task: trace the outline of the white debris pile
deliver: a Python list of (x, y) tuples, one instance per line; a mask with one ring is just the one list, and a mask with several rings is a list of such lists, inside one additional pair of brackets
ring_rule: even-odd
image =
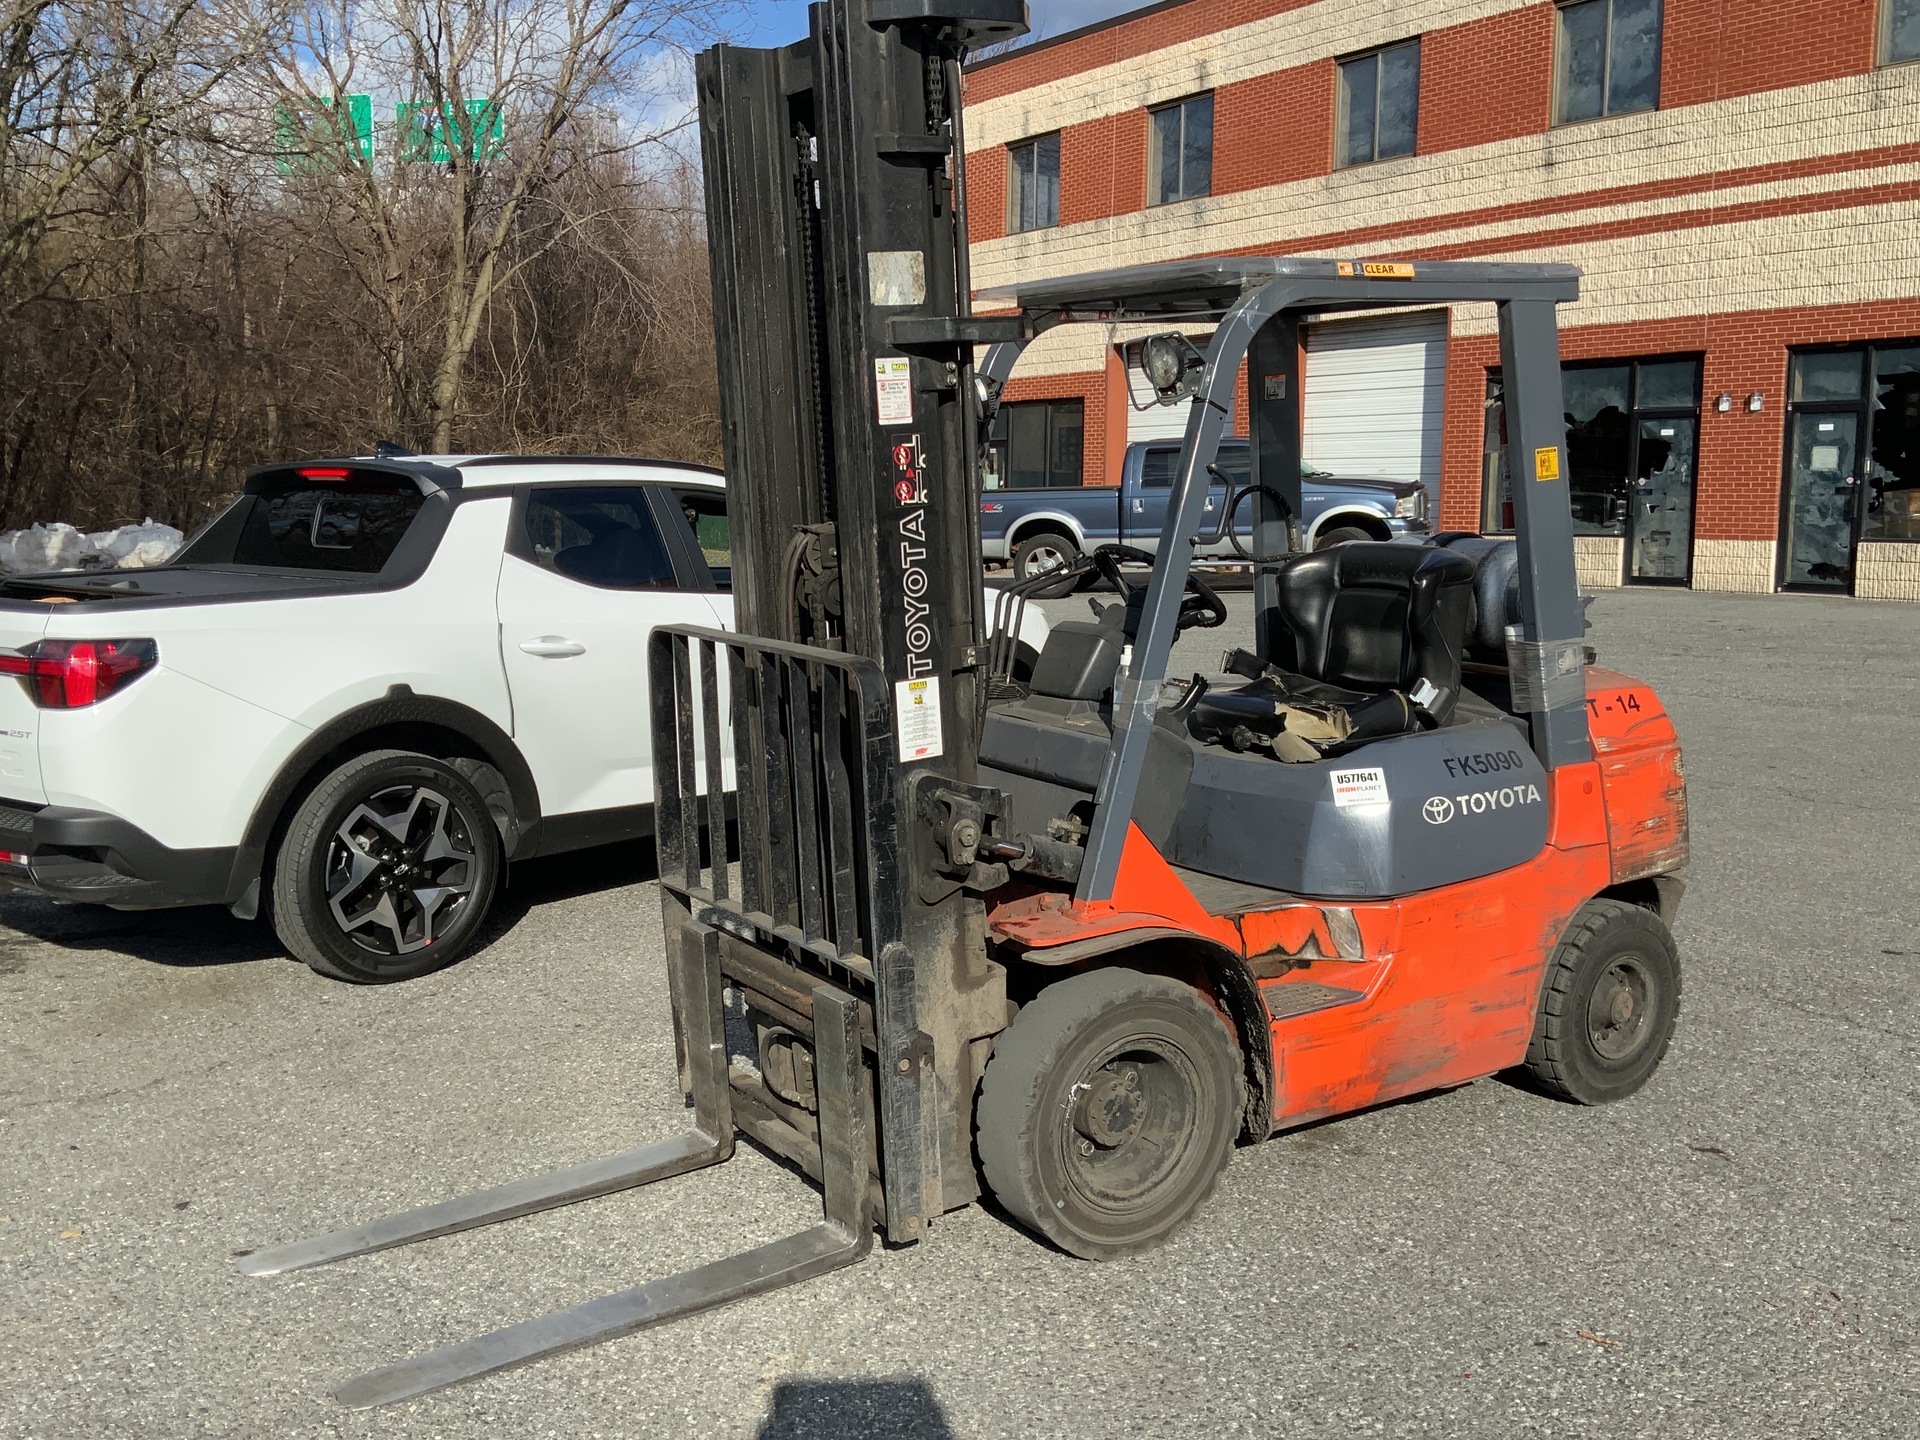
[(110, 530), (87, 533), (65, 523), (37, 524), (28, 528), (0, 533), (0, 574), (27, 575), (76, 569), (140, 568), (164, 564), (180, 548), (184, 538), (180, 529), (148, 519), (143, 524), (130, 524)]

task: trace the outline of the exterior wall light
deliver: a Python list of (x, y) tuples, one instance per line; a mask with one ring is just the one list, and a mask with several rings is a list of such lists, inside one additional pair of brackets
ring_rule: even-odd
[(1723, 392), (1716, 397), (1715, 406), (1716, 411), (1720, 413), (1729, 413), (1732, 408), (1732, 398), (1731, 394)]
[(1751, 413), (1760, 413), (1764, 408), (1764, 398), (1760, 392), (1753, 392), (1747, 397), (1746, 408)]

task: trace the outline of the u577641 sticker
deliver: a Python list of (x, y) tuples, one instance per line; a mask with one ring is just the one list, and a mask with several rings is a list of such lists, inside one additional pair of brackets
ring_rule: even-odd
[(1340, 808), (1389, 804), (1390, 800), (1383, 769), (1372, 767), (1331, 771), (1331, 784), (1334, 803)]

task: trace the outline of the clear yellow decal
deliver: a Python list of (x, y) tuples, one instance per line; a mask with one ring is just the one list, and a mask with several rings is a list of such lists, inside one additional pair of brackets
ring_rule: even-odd
[(1370, 279), (1413, 279), (1415, 274), (1414, 264), (1407, 262), (1363, 262), (1361, 268), (1363, 275)]

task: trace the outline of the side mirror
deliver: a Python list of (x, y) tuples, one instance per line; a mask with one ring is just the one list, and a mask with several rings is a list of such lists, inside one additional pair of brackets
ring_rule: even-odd
[[(1170, 405), (1191, 397), (1198, 389), (1206, 364), (1204, 354), (1184, 335), (1177, 332), (1166, 332), (1124, 342), (1121, 355), (1129, 372), (1129, 392), (1134, 408), (1144, 410), (1156, 405)], [(1144, 379), (1149, 392), (1143, 400), (1131, 378), (1135, 371)]]

